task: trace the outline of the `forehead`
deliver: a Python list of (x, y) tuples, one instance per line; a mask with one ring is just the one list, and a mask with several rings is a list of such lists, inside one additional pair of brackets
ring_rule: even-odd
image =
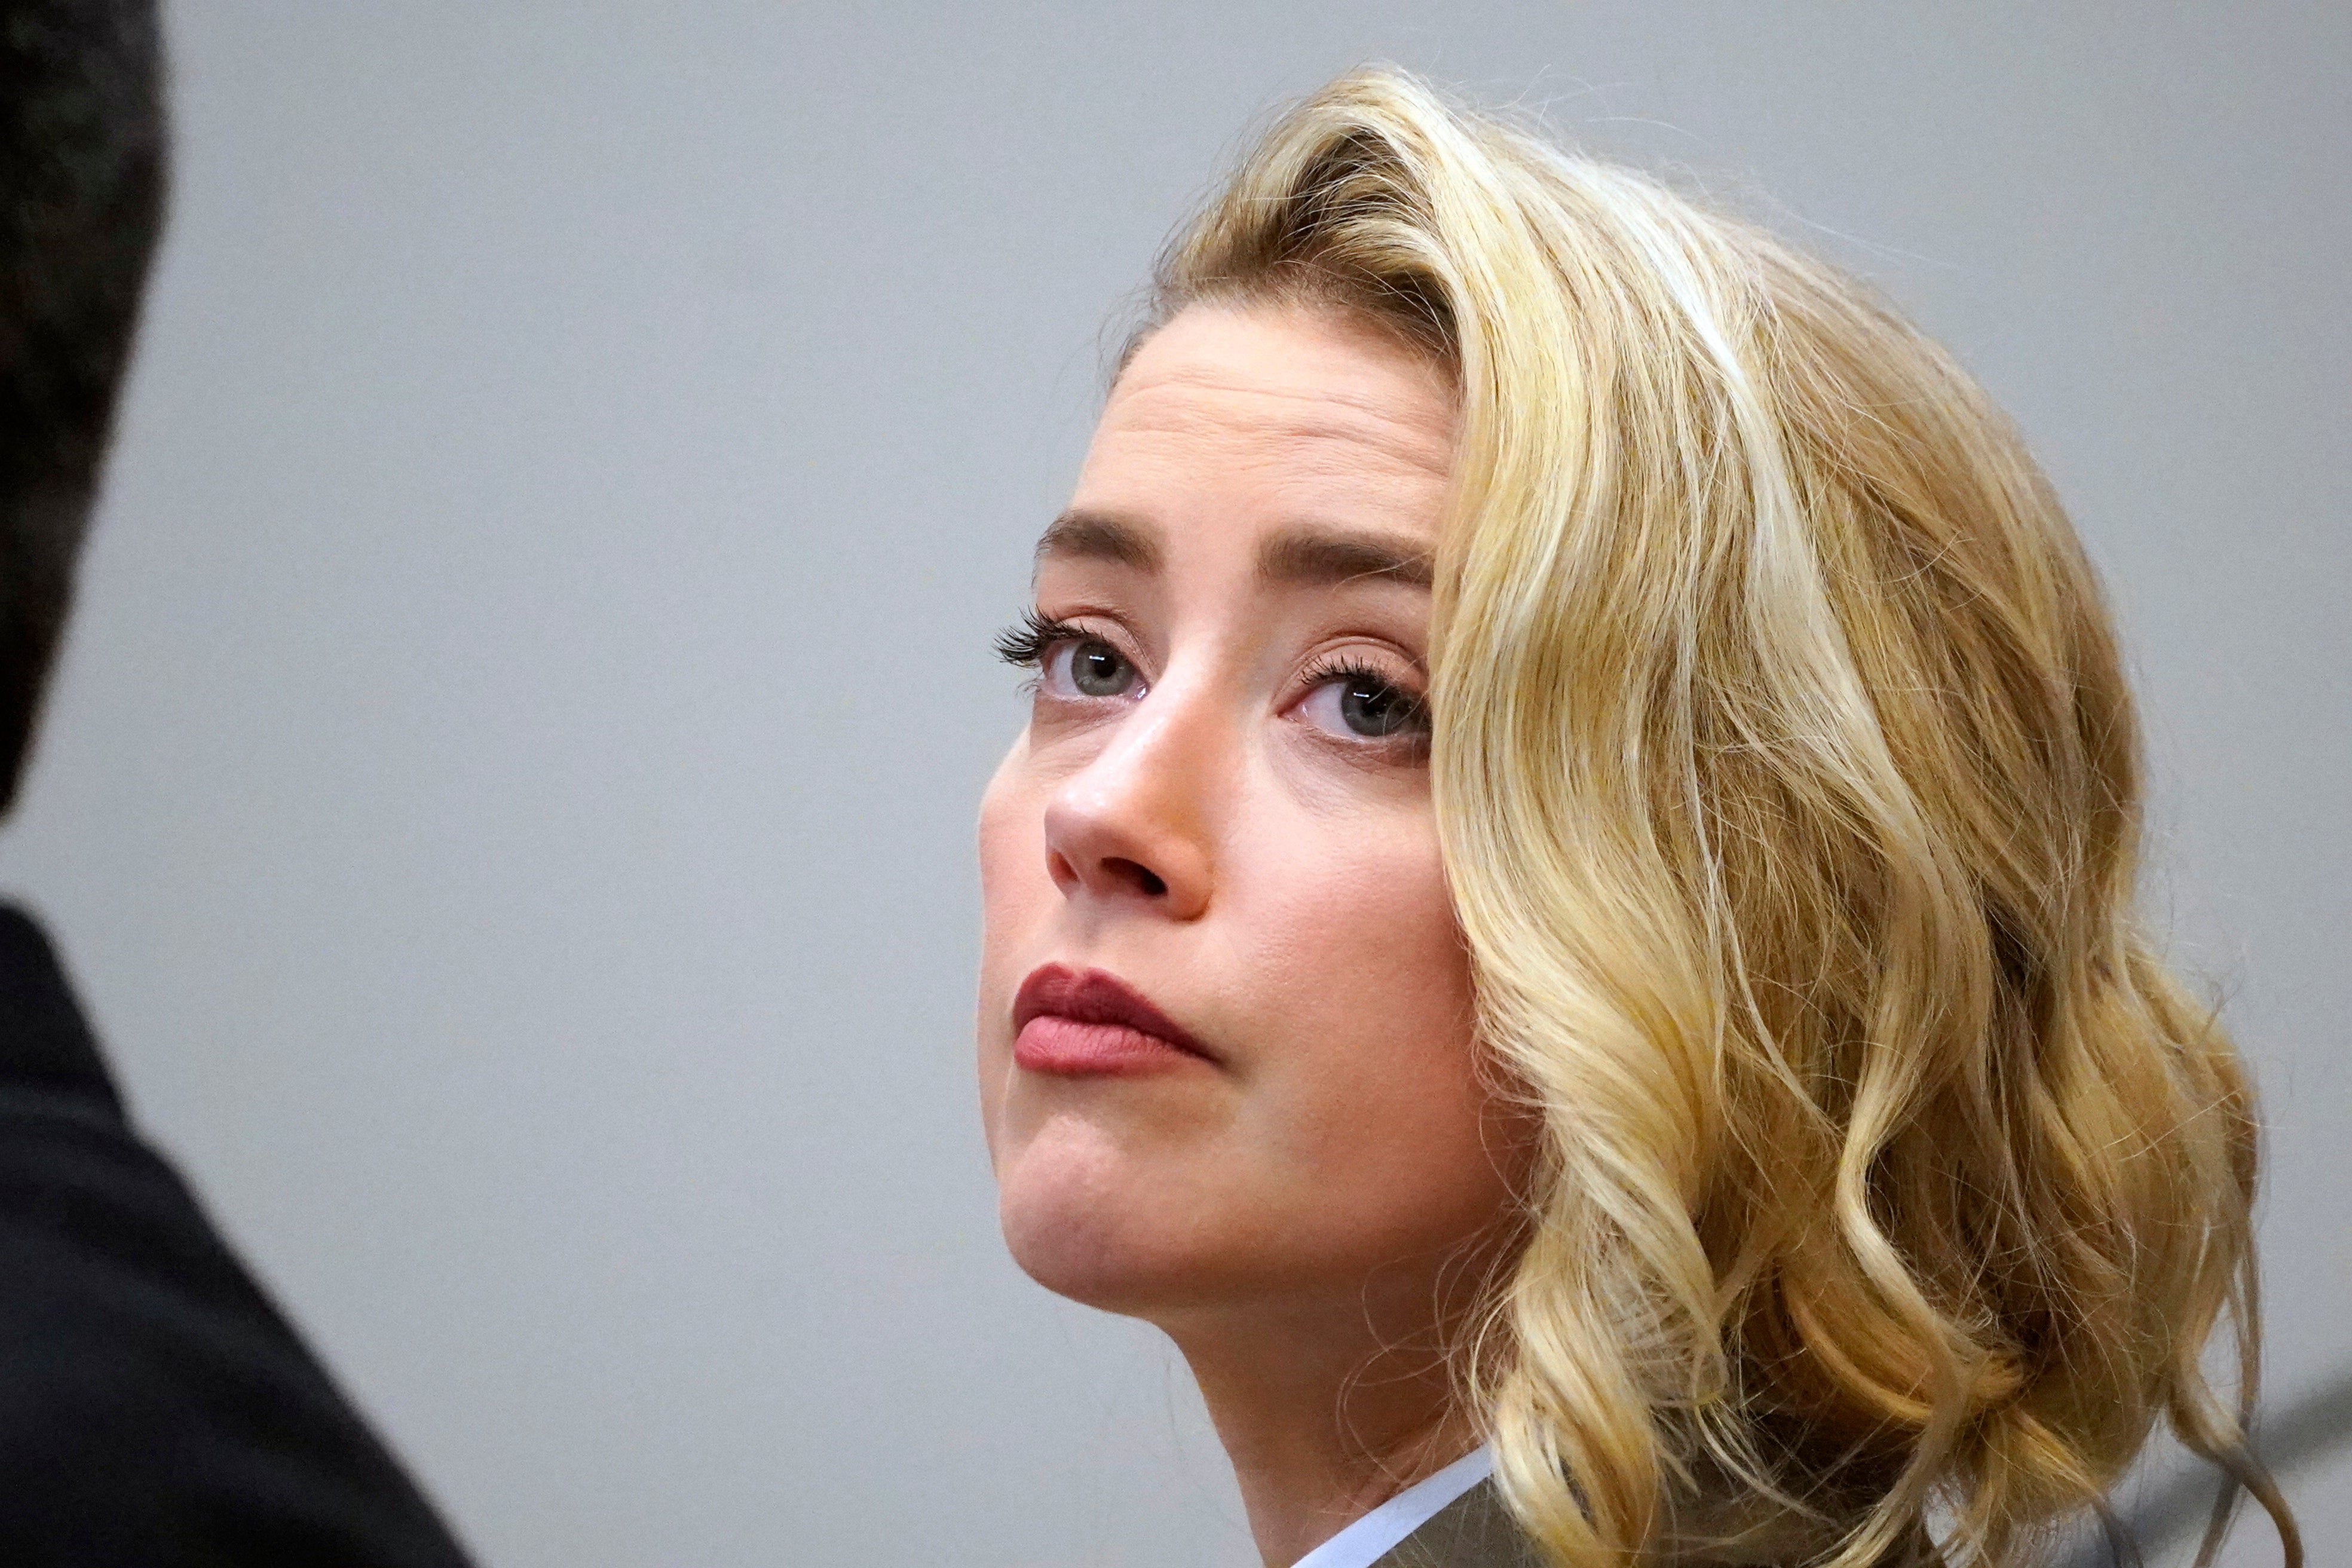
[(1442, 371), (1421, 354), (1338, 312), (1197, 305), (1180, 313), (1142, 345), (1122, 374), (1106, 405), (1080, 489), (1129, 482), (1283, 489), (1298, 487), (1360, 489), (1362, 500), (1423, 501), (1444, 485), (1451, 462), (1454, 398)]

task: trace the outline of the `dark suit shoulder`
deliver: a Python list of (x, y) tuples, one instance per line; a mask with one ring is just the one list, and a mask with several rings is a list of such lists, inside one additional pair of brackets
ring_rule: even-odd
[(1375, 1563), (1372, 1568), (1546, 1568), (1543, 1560), (1510, 1514), (1493, 1479), (1484, 1479), (1446, 1506)]
[(50, 944), (38, 924), (21, 910), (0, 903), (0, 1094), (63, 1095), (100, 1114), (121, 1119), (123, 1108), (98, 1047)]
[(65, 1047), (89, 1038), (45, 945), (28, 973), (25, 945), (0, 919), (0, 1560), (16, 1568), (249, 1568), (298, 1563), (331, 1568), (463, 1568), (463, 1556), (428, 1505), (349, 1405), (299, 1335), (226, 1245), (177, 1173), (124, 1119), (93, 1047), (85, 1064)]

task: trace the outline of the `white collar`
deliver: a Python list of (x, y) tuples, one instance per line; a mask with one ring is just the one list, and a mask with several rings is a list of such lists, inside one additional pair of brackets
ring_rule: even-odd
[(1483, 1447), (1411, 1487), (1354, 1521), (1297, 1561), (1292, 1568), (1368, 1568), (1445, 1507), (1492, 1475), (1494, 1460), (1489, 1449)]

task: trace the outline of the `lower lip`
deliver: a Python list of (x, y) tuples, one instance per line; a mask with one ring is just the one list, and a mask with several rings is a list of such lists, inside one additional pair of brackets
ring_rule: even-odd
[(1034, 1017), (1021, 1029), (1013, 1047), (1014, 1064), (1029, 1071), (1066, 1076), (1129, 1076), (1166, 1071), (1203, 1059), (1159, 1037), (1122, 1025), (1084, 1023), (1051, 1015)]

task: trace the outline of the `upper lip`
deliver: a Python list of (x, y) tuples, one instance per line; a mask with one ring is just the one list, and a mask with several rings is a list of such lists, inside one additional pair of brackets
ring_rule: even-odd
[(1014, 998), (1013, 1021), (1015, 1036), (1034, 1018), (1043, 1016), (1064, 1017), (1078, 1023), (1123, 1026), (1160, 1039), (1182, 1051), (1213, 1061), (1219, 1058), (1132, 986), (1111, 973), (1099, 969), (1076, 970), (1062, 963), (1048, 963), (1032, 972), (1022, 984)]

